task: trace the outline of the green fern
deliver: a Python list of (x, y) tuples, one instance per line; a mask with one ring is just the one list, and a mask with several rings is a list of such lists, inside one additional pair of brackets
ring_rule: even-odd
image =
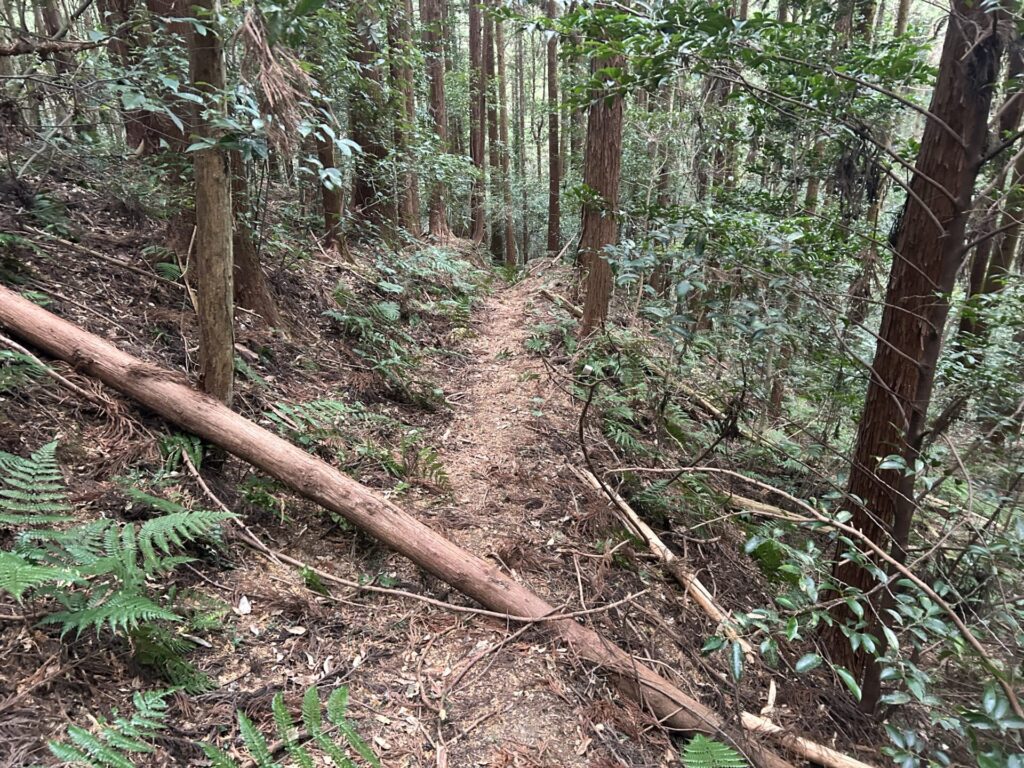
[(4, 349), (0, 351), (0, 392), (13, 392), (20, 389), (42, 373), (40, 366), (32, 357), (13, 350)]
[(38, 524), (20, 534), (14, 551), (0, 553), (0, 592), (7, 592), (20, 601), (27, 596), (52, 599), (62, 608), (43, 619), (43, 623), (58, 624), (63, 634), (91, 629), (127, 632), (153, 621), (176, 621), (180, 617), (151, 598), (150, 578), (170, 571), (192, 558), (172, 552), (193, 542), (217, 540), (220, 524), (232, 517), (229, 513), (187, 509), (178, 504), (129, 488), (124, 491), (133, 500), (164, 513), (139, 525), (101, 519), (60, 530), (46, 525), (54, 520), (67, 520), (62, 516), (23, 513), (34, 508), (44, 512), (67, 509), (63, 481), (55, 456), (55, 444), (49, 444), (26, 460), (0, 454), (5, 479), (18, 494), (0, 498), (19, 511), (18, 521)]
[(134, 712), (128, 719), (118, 716), (115, 710), (112, 723), (101, 719), (92, 731), (73, 724), (68, 727), (66, 741), (50, 741), (48, 747), (51, 753), (60, 760), (73, 766), (87, 766), (91, 768), (132, 768), (140, 762), (131, 758), (151, 754), (156, 750), (152, 743), (166, 727), (167, 713), (167, 698), (171, 691), (154, 691), (138, 692), (133, 696)]
[[(336, 688), (329, 697), (326, 708), (327, 720), (344, 738), (333, 737), (324, 726), (323, 707), (316, 687), (307, 690), (303, 698), (301, 709), (301, 719), (305, 732), (303, 741), (292, 715), (287, 711), (282, 693), (276, 693), (271, 705), (275, 736), (293, 763), (303, 768), (312, 768), (318, 764), (314, 759), (318, 753), (329, 758), (340, 768), (354, 768), (355, 764), (347, 753), (346, 746), (374, 768), (380, 768), (379, 759), (346, 717), (347, 707), (347, 689), (343, 687)], [(240, 734), (249, 763), (261, 768), (282, 768), (282, 764), (276, 761), (270, 749), (267, 738), (242, 711), (237, 714)], [(238, 768), (241, 764), (222, 750), (210, 744), (199, 744), (214, 768)]]
[(75, 581), (75, 575), (63, 569), (38, 565), (13, 552), (0, 552), (0, 591), (4, 591), (10, 594), (20, 602), (24, 594), (45, 584), (64, 583)]
[(184, 464), (184, 458), (186, 455), (197, 469), (201, 467), (204, 452), (202, 442), (198, 437), (184, 433), (175, 433), (160, 439), (159, 448), (164, 461), (162, 473), (167, 473), (175, 471)]
[(682, 761), (685, 768), (747, 768), (747, 762), (735, 749), (719, 741), (709, 738), (702, 734), (696, 734), (683, 749), (681, 756)]
[(176, 688), (194, 695), (211, 690), (214, 686), (213, 680), (183, 658), (194, 648), (194, 644), (158, 624), (150, 623), (141, 626), (130, 634), (135, 662), (153, 670), (163, 679)]
[(56, 456), (57, 441), (45, 445), (26, 458), (0, 452), (0, 525), (13, 525), (57, 523), (68, 520), (66, 513), (70, 511), (63, 477)]

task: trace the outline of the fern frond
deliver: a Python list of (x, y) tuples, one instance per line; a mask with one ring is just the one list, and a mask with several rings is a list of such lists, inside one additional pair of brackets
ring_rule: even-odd
[(29, 381), (41, 375), (43, 371), (35, 360), (29, 356), (13, 350), (3, 349), (0, 352), (0, 392), (10, 392), (15, 391), (26, 385)]
[(239, 710), (237, 715), (240, 732), (244, 743), (258, 768), (282, 768), (279, 764), (274, 761), (265, 738), (245, 714)]
[(730, 746), (701, 734), (696, 734), (684, 748), (681, 757), (685, 768), (749, 768), (746, 760), (734, 749)]
[(20, 602), (25, 593), (44, 584), (58, 582), (71, 582), (75, 580), (75, 575), (63, 569), (33, 564), (18, 554), (11, 552), (0, 552), (0, 591), (6, 592)]
[(166, 726), (168, 691), (136, 692), (132, 699), (136, 710), (130, 718), (117, 717), (110, 723), (100, 720), (100, 727), (94, 732), (75, 725), (69, 725), (67, 732), (68, 741), (47, 743), (50, 752), (65, 763), (92, 768), (134, 768), (138, 763), (132, 756), (154, 753), (155, 747), (151, 743)]
[(327, 707), (328, 718), (346, 738), (349, 744), (363, 759), (376, 768), (380, 767), (379, 760), (345, 716), (347, 711), (348, 691), (346, 687), (342, 686), (335, 689), (328, 698)]
[(0, 525), (35, 525), (67, 521), (70, 508), (67, 500), (66, 485), (56, 457), (57, 442), (53, 441), (43, 446), (26, 458), (0, 451)]
[(131, 633), (134, 660), (140, 664), (153, 669), (171, 685), (193, 695), (205, 692), (213, 688), (214, 684), (210, 677), (185, 660), (184, 656), (194, 648), (194, 644), (174, 634), (158, 624), (144, 624)]
[(94, 628), (97, 633), (106, 626), (115, 631), (127, 632), (146, 622), (161, 620), (168, 621), (180, 621), (180, 617), (173, 612), (160, 606), (144, 595), (120, 592), (116, 592), (99, 604), (80, 610), (68, 610), (55, 613), (44, 618), (41, 623), (48, 624), (60, 624), (62, 636), (74, 630), (78, 636), (87, 629)]
[(205, 755), (210, 762), (211, 768), (238, 768), (238, 764), (229, 756), (224, 752), (218, 748), (202, 742), (200, 746)]
[(295, 722), (285, 706), (283, 694), (279, 692), (272, 699), (272, 712), (278, 737), (283, 743), (287, 752), (300, 768), (315, 768), (312, 757), (304, 747), (298, 743)]

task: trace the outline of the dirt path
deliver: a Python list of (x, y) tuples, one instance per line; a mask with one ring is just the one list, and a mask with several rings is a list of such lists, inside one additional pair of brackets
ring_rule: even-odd
[[(508, 288), (496, 290), (480, 310), (468, 353), (471, 358), (451, 395), (460, 406), (444, 433), (436, 438), (451, 482), (452, 506), (438, 524), (450, 537), (469, 550), (490, 559), (553, 603), (578, 610), (584, 595), (583, 584), (573, 572), (573, 557), (562, 552), (563, 528), (580, 513), (581, 498), (566, 489), (565, 459), (538, 434), (552, 430), (572, 435), (575, 413), (568, 397), (550, 383), (540, 359), (524, 346), (533, 327), (551, 308), (536, 305), (536, 291), (543, 278), (532, 277)], [(638, 743), (622, 747), (621, 738), (605, 716), (616, 708), (603, 699), (607, 693), (581, 669), (573, 673), (568, 650), (548, 643), (532, 628), (492, 654), (487, 650), (509, 633), (488, 631), (488, 622), (474, 621), (470, 630), (439, 644), (428, 659), (436, 663), (460, 654), (459, 645), (487, 655), (480, 673), (446, 697), (451, 718), (464, 722), (485, 718), (464, 740), (448, 749), (449, 766), (576, 766), (592, 768), (625, 765), (659, 765), (661, 760), (640, 759)]]

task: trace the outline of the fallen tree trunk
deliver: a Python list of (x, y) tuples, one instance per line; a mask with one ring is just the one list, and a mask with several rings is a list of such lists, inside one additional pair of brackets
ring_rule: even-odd
[[(5, 287), (0, 286), (0, 323), (24, 341), (112, 387), (184, 429), (254, 465), (298, 493), (335, 512), (448, 584), (489, 608), (514, 616), (529, 616), (540, 622), (557, 611), (554, 607), (491, 564), (465, 550), (333, 467), (192, 388), (181, 375), (135, 358), (107, 342), (54, 315)], [(717, 714), (589, 628), (569, 619), (548, 622), (555, 633), (583, 658), (603, 669), (621, 692), (649, 709), (666, 727), (683, 731), (701, 731), (727, 738), (761, 768), (792, 768), (792, 764), (760, 745), (744, 738), (742, 726), (726, 724)]]
[(781, 743), (795, 753), (813, 762), (829, 768), (872, 768), (874, 767), (830, 748), (786, 732), (781, 726), (777, 725), (767, 718), (744, 712), (740, 715), (744, 727), (753, 732), (773, 735)]
[(667, 570), (699, 606), (722, 630), (729, 639), (739, 644), (748, 660), (753, 661), (755, 654), (751, 645), (738, 634), (732, 619), (718, 603), (694, 573), (688, 569), (685, 565), (654, 531), (617, 492), (604, 486), (593, 473), (588, 470), (579, 471), (570, 466), (570, 470), (595, 491), (609, 495), (610, 499), (626, 519), (627, 526), (647, 544), (650, 551), (660, 560)]

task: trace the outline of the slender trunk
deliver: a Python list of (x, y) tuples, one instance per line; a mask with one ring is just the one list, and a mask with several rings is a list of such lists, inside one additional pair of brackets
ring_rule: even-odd
[[(558, 68), (558, 41), (556, 36), (552, 34), (547, 43), (548, 122), (549, 182), (547, 243), (548, 252), (557, 253), (561, 248), (560, 209), (561, 160), (559, 139)], [(547, 16), (553, 20), (558, 16), (558, 0), (547, 0)]]
[(526, 115), (524, 33), (519, 31), (516, 37), (516, 70), (517, 90), (516, 157), (517, 172), (521, 198), (520, 202), (521, 212), (521, 220), (520, 249), (524, 265), (529, 259), (529, 216), (528, 189), (526, 175)]
[(415, 131), (416, 115), (414, 74), (409, 58), (412, 49), (411, 40), (412, 10), (411, 0), (401, 0), (400, 7), (393, 8), (388, 18), (389, 57), (390, 75), (394, 94), (395, 118), (393, 128), (393, 141), (402, 165), (398, 180), (398, 210), (399, 220), (403, 228), (415, 238), (421, 235), (418, 176), (414, 168), (415, 161), (410, 152), (408, 136)]
[(811, 153), (811, 166), (808, 170), (809, 172), (803, 207), (806, 215), (812, 215), (816, 212), (818, 205), (821, 176), (821, 167), (824, 155), (825, 145), (824, 139), (820, 137), (815, 140)]
[(489, 183), (488, 195), (490, 202), (488, 217), (490, 251), (494, 260), (501, 262), (504, 258), (504, 232), (501, 222), (499, 207), (502, 200), (502, 174), (498, 120), (495, 42), (495, 23), (492, 15), (486, 11), (483, 26), (483, 33), (485, 84), (487, 94), (486, 113), (488, 149)]
[[(982, 299), (1000, 291), (1016, 252), (1020, 229), (1020, 217), (1024, 210), (1024, 195), (1020, 186), (1024, 179), (1024, 155), (1016, 160), (1011, 169), (1003, 169), (996, 181), (993, 193), (980, 202), (981, 220), (971, 238), (985, 238), (974, 253), (967, 299), (959, 330), (967, 336), (957, 341), (969, 342), (980, 351), (972, 358), (974, 367), (981, 362), (980, 350), (987, 339), (988, 329), (978, 311)], [(1024, 74), (1024, 43), (1018, 35), (1011, 41), (1007, 56), (1008, 68), (1005, 80), (1007, 97), (999, 111), (997, 134), (1000, 140), (1012, 135), (1017, 129), (1024, 114), (1024, 91), (1021, 87), (1021, 79)], [(1010, 178), (1010, 188), (1006, 195), (1003, 213), (999, 219), (996, 203), (1005, 185), (1007, 174)], [(996, 231), (1002, 231), (1001, 239), (993, 236)]]
[(894, 32), (896, 36), (902, 36), (907, 32), (911, 5), (911, 0), (898, 0)]
[(251, 213), (245, 164), (240, 150), (232, 150), (229, 155), (232, 174), (232, 202), (234, 226), (233, 245), (234, 300), (238, 306), (251, 310), (262, 317), (269, 326), (279, 326), (280, 319), (274, 300), (264, 276), (249, 220)]
[[(447, 117), (445, 90), (445, 66), (442, 39), (440, 0), (421, 0), (420, 10), (430, 102), (429, 110), (440, 151), (448, 152)], [(452, 236), (447, 220), (445, 187), (441, 180), (432, 180), (428, 208), (429, 233), (437, 242), (448, 242)]]
[[(621, 164), (623, 113), (623, 98), (619, 93), (610, 94), (597, 90), (591, 94), (587, 126), (586, 154), (584, 164), (584, 183), (592, 199), (585, 202), (583, 207), (580, 249), (582, 264), (586, 273), (586, 291), (581, 330), (583, 336), (588, 335), (604, 322), (607, 315), (612, 285), (612, 272), (604, 249), (617, 241), (617, 214)], [(625, 63), (622, 56), (614, 56), (604, 59), (595, 59), (592, 65), (593, 73), (605, 67), (622, 67)]]
[[(343, 191), (339, 184), (321, 180), (319, 183), (321, 194), (325, 231), (324, 240), (328, 247), (333, 247), (344, 253), (344, 244), (342, 226), (344, 204)], [(323, 169), (335, 168), (335, 153), (333, 140), (327, 135), (317, 131), (315, 137), (318, 161)]]
[[(848, 487), (852, 517), (852, 524), (900, 560), (904, 559), (913, 520), (914, 478), (897, 469), (878, 469), (879, 458), (898, 454), (909, 468), (914, 466), (920, 451), (951, 294), (962, 259), (968, 211), (986, 140), (988, 114), (1000, 56), (1001, 41), (995, 27), (996, 16), (969, 0), (955, 0), (945, 36), (938, 76), (929, 110), (937, 119), (926, 122), (909, 196), (893, 237), (894, 258), (887, 290), (877, 347), (857, 438)], [(824, 633), (831, 658), (862, 679), (862, 707), (872, 711), (880, 695), (880, 667), (862, 647), (855, 651), (839, 627), (858, 621), (844, 602), (833, 609), (834, 627)], [(877, 585), (871, 572), (839, 552), (831, 581), (864, 593)], [(880, 591), (873, 594), (869, 617), (885, 617), (891, 595)], [(865, 631), (883, 637), (871, 618)], [(941, 192), (936, 183), (950, 192), (952, 199)]]
[(351, 210), (354, 220), (370, 226), (377, 236), (391, 239), (397, 218), (396, 196), (389, 163), (385, 121), (387, 113), (387, 102), (380, 64), (382, 53), (374, 28), (379, 20), (376, 4), (372, 2), (354, 3), (354, 50), (352, 57), (359, 69), (360, 87), (351, 91), (349, 99), (349, 127), (352, 140), (362, 148), (355, 156), (351, 202)]
[(499, 112), (498, 119), (498, 133), (500, 145), (501, 171), (501, 186), (503, 206), (503, 229), (504, 261), (507, 266), (516, 266), (517, 256), (513, 225), (512, 196), (510, 170), (509, 120), (507, 97), (504, 26), (499, 19), (495, 24), (495, 38), (498, 79), (497, 83)]
[[(217, 145), (194, 152), (196, 234), (195, 241), (196, 276), (198, 299), (199, 352), (203, 390), (227, 405), (232, 402), (234, 364), (231, 176), (227, 151)], [(221, 91), (225, 88), (224, 60), (221, 40), (215, 25), (219, 12), (219, 0), (195, 0), (196, 15), (206, 23), (205, 35), (193, 30), (190, 50), (193, 87), (223, 111)], [(219, 137), (218, 128), (200, 113), (197, 123), (198, 135), (215, 142)]]
[(470, 135), (469, 139), (471, 160), (475, 171), (470, 194), (470, 239), (475, 243), (480, 244), (485, 236), (485, 134), (484, 117), (486, 106), (486, 88), (484, 78), (483, 27), (482, 11), (478, 0), (469, 0), (468, 39), (470, 63)]

